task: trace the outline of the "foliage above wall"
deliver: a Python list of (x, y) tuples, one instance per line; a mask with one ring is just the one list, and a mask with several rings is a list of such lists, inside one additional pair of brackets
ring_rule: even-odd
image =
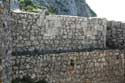
[(78, 16), (91, 17), (95, 17), (96, 15), (96, 14), (87, 4), (85, 0), (19, 0), (21, 10), (31, 12), (38, 12), (44, 10), (42, 9), (47, 9), (49, 13), (49, 14), (60, 15), (69, 15)]
[(33, 0), (19, 0), (20, 8), (21, 10), (31, 12), (39, 12), (45, 9), (47, 9), (49, 13), (50, 14), (54, 14), (55, 15), (57, 11), (56, 10), (55, 8), (42, 6), (42, 5), (35, 4), (31, 1)]
[(53, 9), (57, 11), (53, 12), (58, 15), (68, 15), (77, 16), (92, 17), (96, 17), (97, 16), (95, 12), (90, 8), (86, 1), (87, 0), (32, 0), (33, 2), (39, 5), (41, 5), (47, 7), (48, 11), (49, 9)]
[(30, 0), (19, 0), (20, 5), (20, 9), (24, 11), (33, 12), (37, 12), (41, 10), (43, 8), (40, 6), (35, 4)]

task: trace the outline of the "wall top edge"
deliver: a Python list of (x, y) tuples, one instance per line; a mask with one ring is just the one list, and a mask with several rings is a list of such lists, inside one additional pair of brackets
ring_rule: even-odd
[(85, 17), (77, 16), (65, 15), (49, 15), (43, 14), (43, 12), (38, 13), (30, 12), (21, 12), (23, 11), (19, 12), (16, 12), (12, 11), (11, 14), (18, 14), (22, 15), (20, 14), (33, 15), (43, 15), (44, 16), (45, 15), (47, 17), (67, 17), (71, 18), (69, 17), (73, 18), (71, 17), (76, 18), (81, 18), (94, 19), (107, 20), (106, 18), (94, 17)]

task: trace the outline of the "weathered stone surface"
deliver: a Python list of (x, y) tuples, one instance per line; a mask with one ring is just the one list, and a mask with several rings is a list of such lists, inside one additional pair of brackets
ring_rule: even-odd
[(12, 72), (11, 74), (12, 70), (11, 72), (12, 67), (11, 64), (11, 59), (12, 45), (11, 30), (13, 28), (9, 28), (13, 25), (11, 25), (12, 21), (7, 19), (10, 19), (10, 17), (6, 15), (2, 15), (1, 17), (0, 15), (1, 19), (1, 23), (0, 30), (1, 28), (0, 35), (0, 42), (1, 40), (0, 45), (0, 51), (1, 49), (0, 58), (0, 62), (2, 66), (1, 67), (0, 72), (2, 73), (0, 73), (2, 77), (0, 79), (2, 79), (2, 83), (10, 83), (11, 82), (11, 78)]
[(9, 7), (10, 9), (9, 4), (9, 0), (0, 0), (1, 2), (0, 6), (1, 4), (2, 6), (2, 12), (1, 10), (1, 6), (0, 9), (0, 82), (3, 83), (10, 83), (12, 79), (11, 80), (12, 76), (11, 69), (12, 69), (11, 60), (12, 44), (11, 31), (12, 27), (11, 29), (12, 25), (11, 26), (12, 21), (10, 17), (11, 17), (9, 11)]
[[(125, 50), (106, 50), (102, 51), (96, 50), (98, 51), (86, 52), (81, 52), (77, 53), (77, 52), (54, 54), (36, 55), (30, 55), (32, 56), (27, 55), (17, 56), (12, 56), (14, 57), (13, 62), (14, 62), (13, 67), (13, 79), (17, 78), (21, 78), (23, 76), (32, 76), (32, 78), (39, 79), (46, 78), (46, 80), (50, 83), (85, 83), (124, 83), (125, 81), (125, 71), (124, 73), (125, 67)], [(75, 65), (71, 65), (71, 60), (73, 60), (73, 64)]]
[(45, 16), (45, 18), (42, 18), (39, 14), (35, 14), (19, 13), (18, 14), (14, 13), (13, 15), (15, 22), (15, 24), (13, 28), (13, 43), (14, 48), (33, 47), (40, 46), (40, 48), (47, 50), (49, 49), (54, 50), (61, 50), (61, 49), (65, 50), (69, 49), (70, 50), (77, 49), (81, 49), (100, 48), (105, 48), (106, 34), (106, 21), (105, 19), (93, 18), (76, 17), (72, 16)]
[(107, 46), (111, 48), (125, 48), (125, 23), (114, 21), (109, 21), (107, 27), (108, 31), (107, 29)]
[[(70, 16), (46, 16), (41, 13), (42, 15), (31, 13), (12, 13), (12, 17), (14, 20), (14, 22), (7, 16), (0, 15), (0, 49), (0, 56), (2, 59), (2, 70), (3, 68), (2, 75), (3, 83), (10, 83), (12, 74), (14, 80), (16, 78), (21, 78), (26, 75), (32, 76), (32, 78), (36, 79), (40, 79), (45, 78), (51, 83), (77, 83), (77, 82), (81, 83), (85, 82), (90, 83), (124, 83), (125, 74), (124, 69), (125, 71), (125, 52), (124, 48), (125, 32), (124, 28), (125, 24), (118, 22), (108, 22), (104, 19), (96, 18), (89, 18)], [(107, 50), (87, 52), (73, 52), (83, 49), (95, 50), (97, 48), (102, 49), (107, 48), (112, 48), (113, 45), (116, 49), (123, 48), (122, 50)], [(23, 52), (24, 54), (18, 55), (18, 53), (11, 56), (11, 51), (15, 52), (18, 48), (23, 48)], [(44, 53), (45, 50), (54, 51), (53, 53)], [(13, 75), (11, 72), (11, 66), (13, 69)], [(62, 53), (58, 53), (58, 51), (63, 50)], [(31, 52), (26, 54), (24, 53), (30, 51)], [(69, 50), (74, 50), (70, 53)], [(42, 51), (40, 54), (38, 50)], [(11, 65), (11, 58), (13, 59)], [(18, 49), (20, 50), (22, 51), (22, 49)]]

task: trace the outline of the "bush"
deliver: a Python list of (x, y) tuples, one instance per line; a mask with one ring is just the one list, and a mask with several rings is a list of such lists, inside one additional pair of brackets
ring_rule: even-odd
[(39, 5), (35, 4), (30, 0), (19, 0), (21, 10), (31, 12), (38, 12), (38, 10), (42, 9)]
[(52, 7), (48, 7), (49, 14), (54, 15), (58, 14), (57, 13), (57, 9)]
[(33, 12), (39, 12), (39, 10), (48, 9), (48, 13), (52, 15), (58, 14), (57, 13), (57, 9), (52, 7), (41, 6), (33, 3), (32, 0), (19, 0), (20, 5), (20, 9), (24, 11)]

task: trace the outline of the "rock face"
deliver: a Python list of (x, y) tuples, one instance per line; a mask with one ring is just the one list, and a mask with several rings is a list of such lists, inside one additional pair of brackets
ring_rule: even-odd
[(12, 3), (10, 5), (12, 10), (19, 9), (19, 4), (18, 0), (11, 0), (10, 2)]
[(69, 15), (78, 16), (93, 17), (97, 15), (92, 11), (94, 10), (91, 10), (91, 9), (88, 5), (85, 0), (33, 0), (34, 3), (36, 3), (40, 5), (48, 8), (48, 10), (52, 11), (59, 15)]

